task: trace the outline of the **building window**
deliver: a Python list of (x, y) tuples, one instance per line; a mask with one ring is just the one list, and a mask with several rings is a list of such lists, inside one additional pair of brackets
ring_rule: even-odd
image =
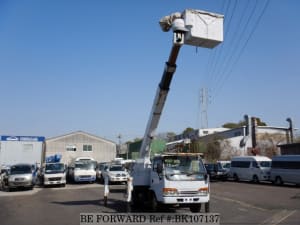
[(92, 151), (92, 145), (83, 145), (83, 151)]
[(69, 151), (76, 151), (76, 146), (72, 145), (68, 145), (67, 147), (66, 145), (66, 150)]
[(23, 147), (24, 151), (33, 151), (33, 144), (24, 144)]

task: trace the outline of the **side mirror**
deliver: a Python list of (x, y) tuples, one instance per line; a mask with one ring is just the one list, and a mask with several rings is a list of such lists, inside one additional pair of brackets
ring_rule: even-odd
[(205, 174), (204, 176), (204, 180), (208, 180), (208, 174)]

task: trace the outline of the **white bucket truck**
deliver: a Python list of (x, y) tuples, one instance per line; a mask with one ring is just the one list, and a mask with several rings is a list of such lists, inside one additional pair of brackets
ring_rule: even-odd
[(205, 204), (205, 211), (209, 213), (209, 203), (210, 199), (209, 180), (201, 159), (199, 155), (191, 153), (182, 153), (164, 154), (156, 156), (150, 161), (150, 145), (159, 122), (169, 89), (171, 81), (176, 69), (176, 62), (181, 46), (184, 44), (200, 47), (212, 48), (223, 41), (223, 16), (203, 11), (187, 9), (182, 13), (175, 13), (160, 20), (160, 24), (163, 31), (173, 30), (173, 45), (160, 82), (156, 94), (140, 150), (140, 155), (132, 170), (133, 186), (131, 203), (135, 204), (142, 203), (148, 203), (154, 211), (158, 204), (180, 205), (190, 207), (191, 212), (199, 212), (202, 204)]

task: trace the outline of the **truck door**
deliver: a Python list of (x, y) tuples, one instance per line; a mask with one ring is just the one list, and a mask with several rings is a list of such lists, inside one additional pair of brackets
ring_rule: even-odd
[(153, 162), (150, 175), (150, 189), (155, 192), (156, 197), (158, 201), (161, 201), (162, 199), (162, 194), (163, 182), (162, 182), (164, 178), (163, 177), (163, 162), (161, 157), (159, 157), (153, 159)]

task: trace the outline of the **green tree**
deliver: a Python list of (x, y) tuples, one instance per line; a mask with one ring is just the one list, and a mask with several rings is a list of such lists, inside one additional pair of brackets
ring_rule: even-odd
[(194, 131), (194, 129), (190, 127), (186, 128), (183, 132), (183, 135), (188, 134), (189, 134), (189, 133)]
[(213, 141), (208, 142), (206, 146), (206, 152), (205, 157), (208, 161), (213, 162), (218, 161), (216, 160), (220, 159), (221, 153), (220, 138), (216, 137), (212, 140)]
[[(232, 122), (228, 122), (222, 125), (224, 126), (221, 127), (226, 128), (232, 129), (241, 127), (247, 125), (247, 122), (243, 120), (241, 121), (240, 121), (237, 123)], [(257, 124), (259, 126), (266, 126), (268, 125), (259, 118), (256, 118)]]

